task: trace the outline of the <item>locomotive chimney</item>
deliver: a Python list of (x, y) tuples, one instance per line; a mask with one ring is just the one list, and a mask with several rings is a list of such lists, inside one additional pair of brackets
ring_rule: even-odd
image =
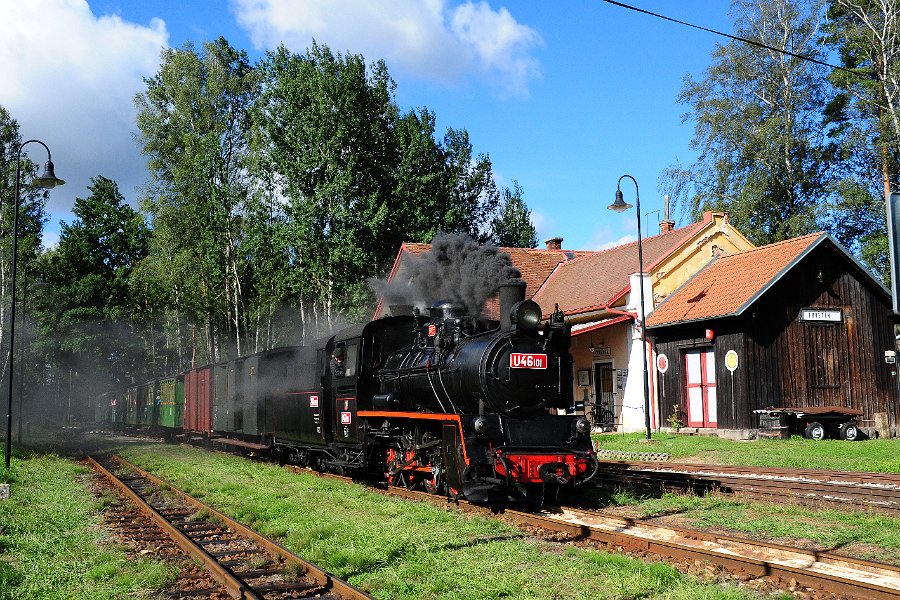
[(510, 280), (500, 285), (499, 290), (500, 317), (501, 329), (506, 330), (511, 328), (511, 323), (510, 312), (513, 305), (525, 299), (525, 295), (526, 283), (521, 280)]

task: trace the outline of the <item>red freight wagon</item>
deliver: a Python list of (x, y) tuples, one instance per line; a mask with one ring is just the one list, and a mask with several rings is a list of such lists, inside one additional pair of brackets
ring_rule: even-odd
[(184, 430), (208, 434), (212, 429), (212, 418), (213, 378), (212, 366), (206, 366), (190, 370), (185, 373)]

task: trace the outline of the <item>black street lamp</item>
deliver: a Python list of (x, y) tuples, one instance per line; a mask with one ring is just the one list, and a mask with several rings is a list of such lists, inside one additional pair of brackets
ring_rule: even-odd
[(640, 331), (642, 360), (643, 364), (643, 388), (645, 417), (646, 439), (651, 439), (651, 426), (648, 367), (646, 345), (644, 282), (644, 272), (642, 250), (639, 191), (637, 181), (631, 176), (626, 174), (620, 177), (617, 183), (617, 189), (614, 204), (607, 206), (611, 211), (620, 212), (630, 209), (632, 205), (624, 202), (620, 187), (622, 179), (627, 178), (634, 183), (636, 190), (636, 206), (638, 241), (638, 250), (640, 285), (640, 320), (641, 324)]
[(21, 161), (23, 148), (30, 143), (37, 143), (43, 146), (49, 155), (42, 175), (32, 178), (32, 186), (48, 189), (65, 184), (63, 180), (56, 177), (50, 151), (46, 144), (39, 140), (31, 139), (19, 145), (17, 153), (15, 190), (11, 277), (10, 332), (8, 361), (9, 365), (9, 379), (6, 422), (5, 467), (8, 472), (10, 467), (11, 451), (12, 413), (14, 364), (15, 317), (16, 299), (17, 249), (18, 233), (18, 218), (20, 198)]

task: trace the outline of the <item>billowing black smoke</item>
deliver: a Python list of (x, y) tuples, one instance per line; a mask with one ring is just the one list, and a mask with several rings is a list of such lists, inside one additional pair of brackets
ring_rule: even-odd
[(494, 246), (481, 245), (465, 234), (440, 234), (433, 239), (430, 252), (419, 256), (411, 256), (402, 271), (397, 273), (392, 281), (370, 280), (370, 284), (374, 291), (383, 298), (385, 306), (404, 305), (428, 307), (437, 301), (448, 301), (465, 307), (470, 314), (480, 314), (486, 300), (496, 293), (500, 284), (512, 280), (518, 280), (522, 274), (512, 266), (511, 258)]

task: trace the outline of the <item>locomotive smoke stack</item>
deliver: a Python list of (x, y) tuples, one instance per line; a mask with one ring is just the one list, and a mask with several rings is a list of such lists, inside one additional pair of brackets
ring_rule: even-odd
[(501, 329), (504, 330), (510, 329), (512, 324), (510, 316), (512, 307), (518, 302), (525, 300), (526, 283), (521, 280), (511, 280), (500, 284), (499, 289), (500, 317)]

